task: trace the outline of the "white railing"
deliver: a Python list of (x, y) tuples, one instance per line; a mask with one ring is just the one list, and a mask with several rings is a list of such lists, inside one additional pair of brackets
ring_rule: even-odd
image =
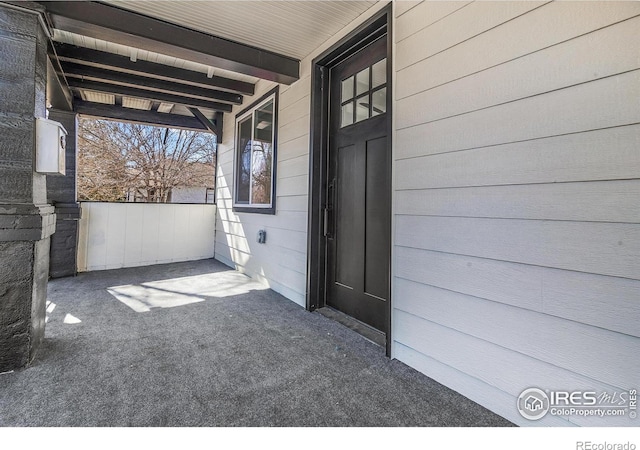
[(140, 266), (210, 258), (214, 256), (216, 206), (209, 204), (166, 204), (144, 203), (111, 203), (83, 202), (79, 233), (78, 250), (78, 272)]

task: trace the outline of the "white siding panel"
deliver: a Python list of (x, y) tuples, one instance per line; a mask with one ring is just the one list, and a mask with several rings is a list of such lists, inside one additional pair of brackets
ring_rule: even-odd
[(287, 267), (287, 259), (281, 260), (282, 251), (271, 249), (267, 251), (272, 255), (278, 255), (269, 259), (264, 257), (266, 252), (253, 247), (251, 253), (246, 253), (217, 241), (216, 246), (216, 258), (244, 273), (256, 279), (300, 305), (304, 305), (304, 293), (306, 289), (306, 275), (296, 270), (292, 270)]
[(308, 196), (305, 191), (305, 195), (296, 195), (283, 197), (279, 197), (277, 203), (277, 207), (278, 211), (307, 211), (308, 207)]
[(214, 254), (215, 216), (216, 205), (197, 205), (122, 203), (92, 203), (86, 202), (81, 204), (83, 213), (82, 226), (84, 231), (80, 236), (79, 246), (86, 258), (79, 267), (79, 271), (101, 270), (199, 259), (212, 258)]
[[(159, 221), (158, 226), (157, 259), (160, 262), (171, 262), (174, 256), (176, 243), (181, 243), (181, 237), (186, 235), (185, 230), (176, 227), (176, 214), (182, 215), (181, 208), (169, 208), (162, 211), (162, 220)], [(141, 234), (143, 234), (142, 221), (140, 221), (138, 226), (140, 227)], [(139, 208), (141, 212), (145, 212), (145, 208)], [(133, 208), (139, 205), (132, 205)], [(203, 224), (197, 224), (199, 227)], [(194, 240), (197, 237), (193, 236)]]
[[(635, 46), (629, 47), (627, 42), (640, 42), (640, 16), (583, 36), (560, 45), (551, 47), (450, 83), (417, 94), (399, 101), (397, 105), (397, 127), (403, 128), (468, 112), (613, 75), (635, 69), (640, 68), (640, 47)], [(572, 70), (567, 70), (567, 64), (572, 64)], [(448, 100), (452, 98), (458, 98), (454, 103)]]
[(398, 216), (396, 220), (396, 244), (403, 246), (537, 265), (640, 280), (640, 226), (633, 224), (546, 221), (528, 220)]
[[(142, 223), (144, 208), (138, 208), (138, 205), (134, 204), (127, 204), (125, 207), (125, 212), (126, 216), (125, 220), (126, 228), (126, 232), (124, 240), (125, 244), (124, 255), (124, 267), (133, 267), (142, 264), (142, 236), (144, 232), (142, 227)], [(160, 249), (164, 249), (163, 244)]]
[(496, 185), (626, 179), (636, 178), (640, 170), (640, 125), (632, 125), (513, 143), (444, 154), (427, 155), (428, 149), (424, 149), (424, 156), (396, 163), (397, 171), (400, 175), (397, 185), (397, 189), (412, 189)]
[[(182, 231), (186, 231), (191, 238), (185, 247), (189, 254), (194, 254), (199, 256), (201, 252), (201, 246), (207, 241), (204, 241), (204, 237), (201, 232), (201, 228), (200, 224), (203, 222), (202, 205), (195, 205), (196, 207), (183, 212), (188, 215), (189, 221), (187, 229)], [(177, 212), (179, 215), (182, 211), (178, 210)]]
[(306, 97), (309, 98), (309, 103), (310, 105), (311, 82), (311, 77), (308, 76), (303, 77), (295, 83), (289, 86), (281, 86), (280, 102), (281, 108), (287, 107)]
[[(283, 144), (289, 142), (293, 140), (304, 136), (308, 136), (310, 124), (310, 118), (308, 114), (298, 118), (289, 123), (284, 125), (281, 128), (279, 125), (278, 138), (278, 143)], [(308, 143), (307, 146), (308, 149)]]
[(278, 178), (285, 178), (304, 175), (306, 176), (309, 171), (309, 159), (308, 155), (300, 155), (300, 156), (282, 161), (278, 161), (277, 166)]
[[(418, 316), (425, 327), (430, 323), (435, 323), (456, 331), (550, 364), (593, 379), (619, 389), (630, 389), (636, 385), (640, 361), (632, 355), (640, 353), (640, 340), (633, 337), (538, 313), (407, 281), (398, 281), (395, 309), (411, 312), (412, 316)], [(398, 340), (417, 349), (439, 339), (417, 341), (415, 331), (400, 334)], [(516, 380), (536, 381), (535, 376), (541, 372), (540, 368), (532, 371), (531, 377), (515, 376)], [(518, 383), (509, 392), (513, 394), (518, 393), (528, 386)], [(554, 388), (561, 389), (571, 387), (568, 383)], [(508, 374), (502, 376), (513, 376), (514, 364)], [(507, 366), (493, 363), (494, 368)], [(562, 382), (556, 378), (556, 384)], [(575, 380), (575, 375), (569, 378)]]
[(82, 216), (78, 222), (78, 230), (77, 253), (77, 272), (85, 272), (87, 269), (87, 245), (89, 240), (88, 235), (88, 226), (90, 214), (90, 207), (82, 208)]
[(108, 222), (105, 231), (105, 237), (107, 245), (105, 263), (106, 269), (119, 268), (123, 266), (124, 262), (124, 258), (126, 235), (127, 230), (126, 225), (126, 221), (122, 214), (122, 209), (119, 204), (111, 203), (106, 204), (108, 211)]
[(548, 269), (543, 272), (543, 312), (614, 331), (640, 337), (640, 324), (638, 320), (640, 313), (640, 281), (572, 272), (559, 271)]
[(108, 245), (106, 237), (109, 224), (109, 211), (108, 204), (91, 203), (87, 204), (83, 203), (83, 207), (88, 204), (90, 213), (89, 215), (90, 219), (87, 235), (88, 239), (87, 244), (87, 270), (102, 270), (106, 269), (106, 257)]
[(190, 216), (188, 212), (183, 210), (181, 213), (175, 213), (174, 220), (174, 238), (172, 244), (174, 257), (178, 260), (186, 260), (188, 256), (189, 247), (188, 243), (191, 238), (189, 234), (189, 230)]
[(293, 177), (280, 179), (277, 189), (277, 196), (296, 196), (304, 194), (308, 191), (309, 184), (307, 175), (305, 173), (304, 175), (294, 176)]
[[(255, 239), (235, 239), (232, 235), (230, 239), (222, 239), (215, 244), (218, 245), (225, 245), (244, 255), (240, 260), (240, 264), (248, 269), (284, 284), (299, 283), (299, 274), (305, 279), (306, 263), (306, 255), (297, 251), (288, 249), (274, 244), (270, 241), (269, 230), (267, 230), (267, 240), (266, 244), (258, 244)], [(267, 258), (266, 255), (271, 255), (271, 258)], [(293, 275), (294, 271), (297, 275)]]
[[(160, 205), (156, 204), (145, 204), (142, 221), (142, 225), (144, 232), (142, 238), (142, 250), (141, 259), (146, 264), (152, 264), (158, 261), (158, 257), (159, 251), (158, 247), (159, 235), (159, 224), (161, 219), (160, 212)], [(183, 215), (179, 215), (179, 219), (184, 220), (185, 228), (188, 223), (188, 216), (186, 219)], [(181, 246), (178, 248), (182, 249), (185, 247)], [(181, 260), (180, 255), (177, 260)]]
[(405, 215), (422, 215), (491, 218), (507, 218), (640, 223), (640, 180), (625, 180), (619, 181), (517, 185), (489, 187), (448, 188), (400, 191), (396, 192), (396, 212)]
[(216, 241), (216, 253), (215, 258), (220, 260), (224, 262), (231, 267), (234, 267), (237, 271), (244, 266), (250, 258), (250, 255), (241, 251), (234, 247), (233, 242), (228, 243), (230, 244), (225, 244), (220, 241)]
[[(306, 254), (307, 246), (306, 233), (303, 232), (290, 231), (286, 233), (274, 233), (268, 234), (267, 238), (269, 242), (269, 244), (274, 246), (295, 251), (301, 254)], [(268, 227), (266, 231), (269, 231)]]
[[(228, 186), (228, 189), (219, 189), (217, 231), (215, 240), (216, 258), (261, 282), (300, 305), (304, 305), (306, 286), (306, 241), (309, 137), (308, 139), (310, 79), (307, 77), (281, 91), (278, 121), (276, 200), (277, 215), (269, 215), (233, 212), (231, 199), (233, 174), (233, 129), (227, 135), (230, 145), (219, 146), (225, 154), (219, 167), (219, 186)], [(262, 229), (267, 231), (267, 242), (263, 245), (256, 242), (257, 232)], [(256, 97), (270, 89), (272, 85), (262, 85), (257, 91)]]
[(306, 232), (307, 222), (307, 215), (305, 211), (282, 211), (274, 216), (267, 216), (260, 214), (238, 213), (235, 220), (232, 216), (227, 221), (228, 224), (254, 225), (289, 231), (293, 231)]
[(295, 139), (291, 140), (287, 142), (278, 141), (278, 161), (281, 162), (294, 158), (309, 154), (309, 136), (305, 134)]
[(543, 301), (541, 274), (542, 268), (468, 256), (464, 256), (404, 247), (395, 247), (395, 276), (429, 285), (536, 311), (542, 311)]
[[(506, 416), (513, 420), (518, 414), (516, 410), (516, 398), (524, 390), (533, 386), (551, 390), (582, 390), (611, 391), (616, 390), (615, 386), (595, 382), (591, 379), (511, 350), (403, 312), (398, 310), (395, 325), (402, 330), (398, 334), (400, 342), (433, 359), (474, 377), (509, 394), (511, 398), (504, 399), (513, 410)], [(577, 425), (592, 426), (599, 421), (577, 417), (572, 417), (570, 421)], [(628, 417), (617, 417), (609, 422), (613, 426), (629, 426), (633, 424)], [(434, 342), (447, 342), (447, 347), (430, 345)], [(552, 349), (558, 343), (551, 342)], [(552, 421), (554, 425), (561, 425), (556, 421)], [(496, 368), (509, 369), (496, 371)]]
[[(521, 425), (544, 425), (521, 419), (514, 404), (523, 388), (614, 391), (636, 386), (640, 363), (632, 356), (640, 351), (640, 197), (640, 52), (631, 43), (640, 40), (640, 4), (636, 2), (550, 2), (544, 5), (492, 2), (461, 3), (454, 12), (445, 3), (426, 2), (403, 10), (396, 23), (394, 178), (393, 349), (394, 356)], [(545, 417), (550, 425), (633, 426), (628, 417), (586, 418), (574, 416), (569, 419)]]
[(538, 421), (530, 421), (525, 419), (516, 412), (516, 405), (517, 397), (478, 379), (462, 371), (436, 360), (400, 343), (394, 343), (395, 349), (394, 353), (398, 359), (410, 366), (423, 373), (427, 373), (433, 379), (451, 388), (492, 411), (508, 419), (515, 424), (521, 426), (540, 427), (563, 426), (577, 426), (562, 418), (548, 415)]
[(640, 70), (619, 75), (556, 91), (514, 102), (418, 126), (398, 130), (396, 142), (397, 156), (399, 159), (500, 144), (570, 133), (580, 132), (640, 122)]
[(406, 13), (410, 10), (423, 2), (419, 1), (407, 0), (398, 0), (393, 2), (394, 6), (394, 14), (396, 18)]
[[(553, 2), (447, 50), (397, 72), (396, 98), (402, 98), (488, 68), (593, 31), (640, 14), (640, 3), (636, 2)], [(397, 61), (399, 67), (407, 66), (405, 61)], [(575, 55), (581, 60), (589, 55)]]
[(640, 337), (640, 328), (636, 319), (640, 314), (640, 281), (622, 278), (597, 275), (501, 261), (408, 248), (398, 247), (395, 254), (395, 268), (397, 277), (479, 298), (540, 312), (633, 336)]
[(458, 1), (425, 1), (416, 6), (412, 13), (403, 15), (399, 17), (395, 24), (396, 32), (396, 42), (399, 42), (419, 31), (440, 20), (452, 13), (470, 4), (472, 2)]
[(278, 117), (278, 126), (283, 127), (303, 116), (308, 116), (310, 113), (310, 97), (306, 96), (298, 100), (291, 104), (285, 104), (283, 101), (280, 105), (280, 109)]
[(541, 6), (545, 2), (527, 1), (511, 1), (507, 2), (474, 2), (463, 8), (458, 9), (455, 13), (448, 16), (446, 20), (435, 22), (430, 26), (412, 35), (397, 46), (396, 66), (398, 70), (434, 55), (512, 19)]
[[(244, 228), (241, 234), (234, 234), (227, 230), (225, 233), (216, 233), (216, 244), (222, 244), (228, 247), (230, 247), (247, 254), (251, 254), (251, 247), (257, 240), (252, 238), (250, 243), (248, 237), (244, 235)], [(223, 230), (227, 224), (221, 223), (216, 224), (216, 229)], [(251, 233), (252, 236), (255, 233)]]

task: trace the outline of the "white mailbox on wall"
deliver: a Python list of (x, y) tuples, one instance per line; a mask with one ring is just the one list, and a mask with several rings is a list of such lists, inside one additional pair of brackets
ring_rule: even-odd
[(48, 119), (38, 118), (36, 121), (36, 172), (48, 174), (58, 174), (65, 175), (65, 146), (67, 133), (62, 124)]

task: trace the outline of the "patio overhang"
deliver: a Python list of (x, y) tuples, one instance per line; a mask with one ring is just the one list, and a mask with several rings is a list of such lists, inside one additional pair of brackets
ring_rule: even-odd
[(63, 101), (56, 101), (56, 108), (62, 105), (82, 115), (163, 126), (213, 132), (220, 138), (222, 117), (225, 112), (231, 112), (234, 105), (242, 105), (245, 95), (254, 95), (255, 83), (260, 79), (290, 84), (299, 78), (299, 59), (193, 29), (183, 25), (103, 3), (95, 2), (38, 2), (51, 31), (52, 41), (49, 50), (51, 72), (49, 84)]
[(96, 2), (75, 2), (53, 1), (43, 3), (54, 28), (119, 44), (143, 49), (178, 58), (198, 61), (212, 66), (285, 84), (291, 84), (299, 78), (299, 60), (194, 30), (116, 7)]
[(289, 85), (300, 79), (300, 61), (373, 5), (375, 0), (344, 2), (319, 1), (315, 2), (206, 2), (194, 1), (172, 2), (149, 2), (130, 0), (74, 1), (1, 2), (14, 8), (35, 10), (40, 13), (49, 35), (48, 103), (51, 108), (102, 118), (197, 130), (216, 130), (219, 139), (221, 117), (236, 105), (242, 105), (246, 96), (254, 96), (256, 83), (262, 80)]

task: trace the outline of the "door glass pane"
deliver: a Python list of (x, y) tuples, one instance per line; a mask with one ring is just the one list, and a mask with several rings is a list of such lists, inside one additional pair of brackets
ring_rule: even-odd
[(274, 102), (272, 100), (255, 111), (254, 120), (254, 134), (252, 164), (252, 174), (251, 197), (252, 204), (271, 204), (271, 179), (273, 148), (273, 116)]
[(342, 81), (342, 87), (341, 102), (344, 102), (354, 97), (354, 76), (352, 76)]
[(368, 91), (369, 89), (369, 69), (368, 67), (356, 74), (356, 95), (359, 95)]
[(385, 58), (372, 66), (372, 89), (383, 84), (386, 83), (386, 58)]
[(372, 117), (386, 112), (386, 87), (376, 91), (372, 93)]
[(356, 122), (370, 118), (369, 117), (369, 96), (367, 95), (356, 100)]
[(349, 125), (353, 123), (353, 102), (350, 102), (342, 106), (342, 110), (341, 127), (343, 127)]
[(251, 128), (252, 124), (251, 117), (238, 124), (238, 132), (237, 151), (238, 157), (236, 163), (236, 203), (249, 203), (250, 181), (251, 153)]

